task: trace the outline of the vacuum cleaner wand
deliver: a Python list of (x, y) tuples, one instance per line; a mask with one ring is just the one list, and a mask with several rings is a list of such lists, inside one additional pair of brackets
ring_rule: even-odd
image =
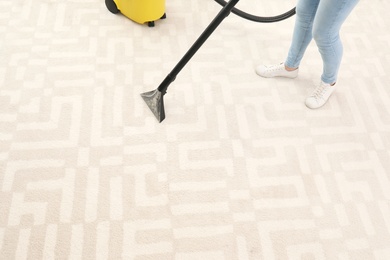
[(170, 73), (166, 77), (156, 90), (151, 91), (140, 94), (157, 119), (161, 123), (165, 119), (165, 115), (164, 104), (163, 98), (166, 93), (169, 86), (176, 78), (177, 75), (193, 56), (197, 51), (209, 37), (220, 24), (230, 13), (239, 0), (230, 0), (223, 8), (195, 42)]

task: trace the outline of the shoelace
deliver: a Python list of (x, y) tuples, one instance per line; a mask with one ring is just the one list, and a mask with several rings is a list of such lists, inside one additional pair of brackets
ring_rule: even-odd
[(281, 69), (280, 66), (282, 63), (277, 65), (272, 65), (268, 67), (268, 70), (273, 71), (277, 71)]
[(316, 89), (311, 96), (315, 98), (316, 99), (322, 98), (322, 95), (323, 97), (325, 91), (324, 90), (326, 89), (327, 85), (321, 83), (319, 87), (316, 88)]

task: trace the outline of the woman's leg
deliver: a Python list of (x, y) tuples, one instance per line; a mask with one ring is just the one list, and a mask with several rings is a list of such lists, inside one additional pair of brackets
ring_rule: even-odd
[(292, 41), (285, 64), (289, 68), (295, 68), (299, 67), (299, 65), (307, 48), (313, 37), (312, 33), (313, 27), (313, 23), (320, 1), (321, 0), (298, 0), (296, 8), (296, 18)]
[(284, 63), (279, 64), (271, 66), (259, 65), (255, 70), (257, 74), (263, 77), (282, 77), (293, 78), (297, 77), (298, 73), (298, 68), (305, 51), (307, 47), (312, 39), (312, 28), (313, 22), (320, 0), (298, 0), (296, 8), (296, 20), (293, 34), (292, 41), (287, 57)]
[(334, 91), (338, 73), (343, 53), (343, 46), (339, 34), (340, 28), (348, 16), (359, 0), (321, 0), (317, 10), (317, 13), (313, 25), (313, 37), (317, 45), (323, 61), (323, 71), (320, 84), (314, 91), (305, 101), (306, 106), (310, 108), (318, 108), (324, 105)]
[(339, 69), (343, 53), (343, 46), (339, 34), (341, 26), (358, 2), (360, 0), (321, 0), (319, 4), (313, 25), (313, 37), (317, 45), (323, 61), (323, 71), (321, 79), (324, 83), (333, 84), (336, 82)]

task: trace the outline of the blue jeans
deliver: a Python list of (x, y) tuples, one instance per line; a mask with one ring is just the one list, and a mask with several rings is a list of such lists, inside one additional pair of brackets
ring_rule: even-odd
[(292, 42), (285, 64), (288, 68), (298, 68), (308, 45), (314, 39), (321, 55), (323, 63), (323, 70), (321, 78), (324, 83), (332, 84), (336, 82), (337, 77), (343, 53), (343, 46), (339, 36), (340, 28), (359, 0), (298, 0), (296, 8), (296, 19)]

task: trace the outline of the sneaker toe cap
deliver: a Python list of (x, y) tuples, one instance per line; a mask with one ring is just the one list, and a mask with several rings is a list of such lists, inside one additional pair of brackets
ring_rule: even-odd
[(260, 65), (256, 67), (255, 70), (256, 74), (260, 75), (258, 76), (266, 77), (267, 75), (266, 76), (267, 67), (264, 65)]
[(320, 105), (317, 100), (313, 97), (308, 97), (307, 99), (306, 97), (305, 104), (308, 108), (314, 109), (320, 107)]

